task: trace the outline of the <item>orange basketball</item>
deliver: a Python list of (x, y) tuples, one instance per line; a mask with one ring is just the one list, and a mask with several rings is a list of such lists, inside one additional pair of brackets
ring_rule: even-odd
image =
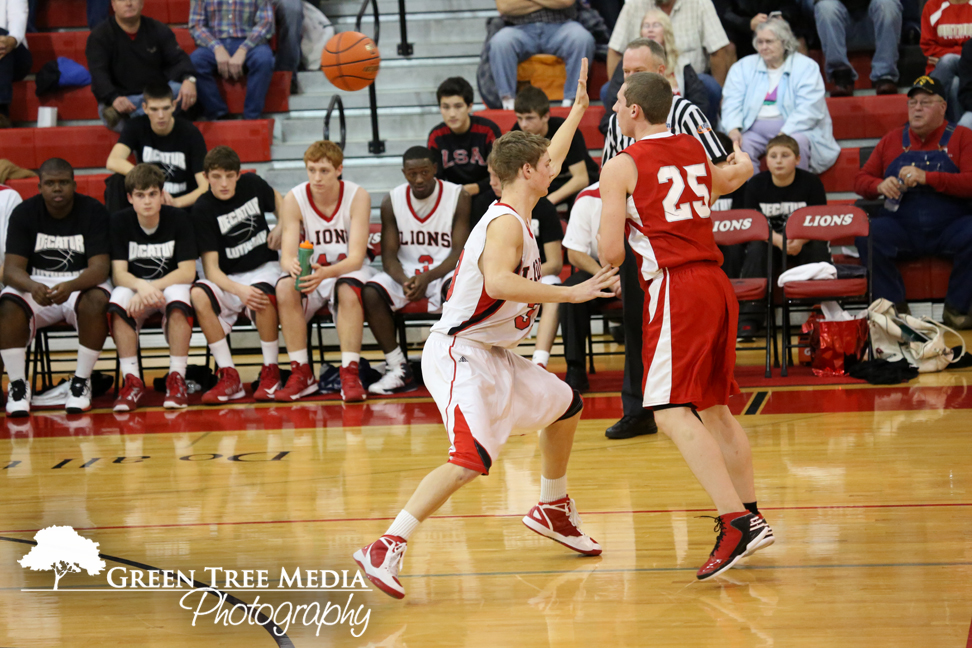
[(357, 32), (340, 32), (330, 39), (323, 49), (321, 59), (321, 68), (333, 85), (342, 90), (355, 91), (362, 89), (372, 84), (379, 71), (380, 55), (377, 47), (370, 37)]

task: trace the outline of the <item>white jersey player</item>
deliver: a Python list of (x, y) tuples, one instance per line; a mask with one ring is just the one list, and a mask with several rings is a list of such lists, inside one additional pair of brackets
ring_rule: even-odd
[[(290, 402), (317, 391), (317, 381), (310, 369), (307, 348), (306, 323), (326, 304), (335, 320), (342, 355), (341, 381), (342, 398), (347, 402), (364, 401), (367, 396), (358, 376), (364, 317), (360, 299), (361, 288), (376, 272), (369, 266), (364, 266), (367, 250), (370, 214), (370, 195), (353, 182), (340, 179), (343, 168), (343, 152), (334, 142), (320, 141), (310, 145), (304, 156), (309, 181), (299, 185), (287, 194), (282, 205), (281, 268), (290, 274), (277, 283), (276, 292), (281, 328), (291, 361), (292, 373), (285, 386), (274, 393), (275, 401)], [(303, 240), (313, 244), (312, 273), (299, 279), (300, 291), (294, 287), (301, 270), (298, 255), (303, 230)]]
[(439, 312), (461, 251), (469, 231), (470, 198), (459, 185), (437, 179), (435, 155), (428, 148), (417, 146), (407, 150), (403, 157), (403, 173), (407, 182), (393, 189), (382, 203), (382, 261), (384, 271), (369, 280), (361, 294), (369, 327), (385, 355), (386, 371), (382, 379), (369, 386), (369, 392), (389, 394), (412, 391), (418, 386), (403, 351), (396, 341), (396, 330), (393, 313), (407, 308), (408, 312)]
[(566, 468), (573, 436), (582, 407), (581, 396), (549, 372), (508, 350), (528, 333), (539, 303), (580, 302), (608, 295), (616, 270), (607, 267), (587, 282), (569, 289), (540, 282), (539, 251), (530, 226), (532, 209), (559, 172), (577, 126), (587, 106), (585, 58), (573, 110), (552, 141), (516, 130), (495, 141), (488, 164), (499, 174), (503, 189), (500, 201), (486, 212), (466, 242), (440, 322), (436, 325), (425, 346), (422, 359), (423, 378), (439, 409), (452, 442), (448, 462), (428, 474), (383, 537), (354, 553), (354, 559), (378, 588), (397, 599), (405, 596), (398, 574), (409, 535), (459, 488), (489, 470), (512, 429), (540, 430), (542, 461), (540, 502), (522, 520), (528, 528), (585, 555), (599, 555), (602, 548), (579, 528), (580, 522), (566, 488)]

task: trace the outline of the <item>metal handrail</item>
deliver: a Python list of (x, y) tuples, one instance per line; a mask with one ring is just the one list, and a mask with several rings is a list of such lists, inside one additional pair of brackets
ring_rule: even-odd
[(343, 102), (339, 94), (334, 94), (330, 100), (324, 120), (323, 135), (323, 140), (330, 140), (330, 121), (333, 110), (337, 105), (338, 111), (340, 134), (340, 141), (337, 143), (343, 152), (346, 144), (346, 122)]
[[(377, 99), (374, 81), (369, 86), (369, 91), (370, 111), (372, 131), (372, 139), (368, 145), (369, 153), (377, 155), (385, 152), (385, 142), (380, 139), (379, 130), (377, 108)], [(374, 23), (374, 35), (373, 40), (376, 46), (378, 45), (380, 30), (380, 24), (377, 0), (363, 0), (361, 7), (357, 15), (355, 26), (356, 31), (361, 32), (361, 25), (363, 17), (370, 1), (373, 9)]]
[(405, 0), (398, 0), (399, 9), (400, 29), (400, 42), (397, 47), (399, 56), (410, 57), (414, 53), (413, 44), (408, 42), (406, 17)]

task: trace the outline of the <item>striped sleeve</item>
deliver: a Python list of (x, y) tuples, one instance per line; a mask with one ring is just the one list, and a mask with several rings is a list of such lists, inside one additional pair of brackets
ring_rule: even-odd
[(675, 134), (688, 134), (696, 138), (704, 147), (708, 156), (714, 165), (726, 160), (727, 154), (707, 119), (700, 109), (696, 105), (680, 96), (675, 96), (672, 108), (670, 129)]
[(602, 168), (605, 163), (617, 155), (634, 142), (633, 138), (626, 137), (621, 132), (616, 113), (610, 117), (608, 131), (605, 137), (605, 143), (601, 161)]

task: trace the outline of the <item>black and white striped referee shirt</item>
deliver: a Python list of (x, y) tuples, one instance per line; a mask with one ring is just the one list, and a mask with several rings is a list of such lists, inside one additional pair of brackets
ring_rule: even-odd
[[(727, 154), (702, 111), (690, 101), (675, 94), (670, 112), (667, 119), (667, 125), (672, 134), (688, 134), (693, 136), (703, 145), (709, 158), (714, 165), (726, 160)], [(612, 114), (610, 120), (608, 131), (605, 137), (605, 143), (601, 162), (602, 166), (609, 160), (629, 146), (634, 143), (634, 139), (625, 136), (621, 133), (616, 114)]]

